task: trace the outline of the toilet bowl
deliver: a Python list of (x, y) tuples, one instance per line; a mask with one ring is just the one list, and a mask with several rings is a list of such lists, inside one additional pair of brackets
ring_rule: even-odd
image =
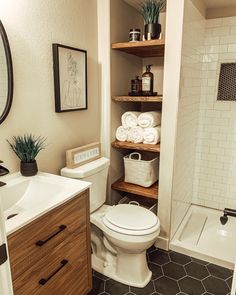
[(109, 160), (105, 158), (101, 158), (97, 160), (74, 169), (62, 168), (61, 174), (68, 177), (79, 178), (92, 182), (90, 197), (90, 211), (91, 233), (92, 261), (92, 265), (93, 269), (119, 282), (136, 287), (143, 287), (147, 285), (151, 279), (152, 274), (148, 267), (146, 255), (146, 250), (153, 245), (159, 234), (160, 230), (160, 223), (158, 217), (152, 212), (140, 206), (128, 204), (121, 204), (114, 206), (104, 205), (106, 197), (106, 182), (109, 164)]

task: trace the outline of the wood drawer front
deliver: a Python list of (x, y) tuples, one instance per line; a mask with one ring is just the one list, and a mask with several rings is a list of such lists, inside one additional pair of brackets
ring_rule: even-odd
[[(59, 245), (57, 249), (53, 249), (51, 253), (20, 275), (17, 279), (13, 281), (14, 295), (78, 295), (85, 295), (90, 290), (91, 270), (90, 262), (89, 264), (87, 259), (90, 259), (89, 251), (87, 251), (87, 232), (84, 233), (74, 234), (69, 240)], [(61, 266), (60, 262), (65, 259), (69, 262), (58, 271), (55, 275), (51, 277), (45, 285), (40, 285), (39, 282), (42, 278), (47, 279)]]
[[(74, 232), (78, 233), (86, 231), (86, 224), (88, 205), (88, 191), (70, 201), (56, 208), (14, 233), (8, 237), (8, 244), (11, 267), (13, 281), (22, 273), (33, 265), (38, 261), (43, 258), (61, 243), (67, 239)], [(36, 242), (40, 240), (45, 240), (53, 234), (57, 233), (60, 225), (66, 225), (66, 229), (60, 232), (42, 246), (37, 246)]]

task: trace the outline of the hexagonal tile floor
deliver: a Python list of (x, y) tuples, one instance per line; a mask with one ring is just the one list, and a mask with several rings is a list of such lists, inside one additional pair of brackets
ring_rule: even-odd
[(97, 272), (93, 272), (93, 290), (87, 295), (230, 295), (230, 291), (232, 280), (233, 271), (222, 267), (181, 254), (176, 252), (159, 250), (153, 247), (148, 250), (148, 259), (149, 267), (153, 274), (151, 282), (144, 288), (136, 288), (119, 283)]

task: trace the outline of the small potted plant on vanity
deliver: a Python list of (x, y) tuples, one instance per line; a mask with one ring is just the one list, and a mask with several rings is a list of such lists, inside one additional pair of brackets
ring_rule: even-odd
[(10, 146), (15, 153), (21, 161), (20, 167), (20, 171), (23, 176), (33, 176), (37, 174), (38, 170), (37, 163), (35, 159), (38, 154), (41, 150), (45, 148), (44, 144), (45, 140), (46, 139), (40, 136), (36, 137), (34, 135), (30, 134), (26, 134), (22, 136), (13, 136), (12, 139), (12, 143), (8, 140), (7, 140), (10, 145)]
[(159, 39), (161, 31), (161, 25), (159, 22), (159, 16), (161, 11), (162, 11), (166, 4), (166, 0), (148, 0), (144, 2), (143, 2), (141, 6), (141, 13), (143, 17), (144, 21), (144, 25), (145, 38), (146, 40), (155, 39)]

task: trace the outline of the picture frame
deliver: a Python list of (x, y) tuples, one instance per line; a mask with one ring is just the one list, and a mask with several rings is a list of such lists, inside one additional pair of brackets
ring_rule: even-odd
[(83, 110), (87, 109), (87, 51), (80, 49), (56, 43), (52, 43), (53, 53), (53, 64), (54, 82), (55, 104), (55, 112), (59, 113), (62, 112), (74, 111)]
[(87, 145), (82, 146), (68, 150), (66, 152), (66, 167), (69, 168), (73, 169), (90, 162), (95, 160), (101, 157), (101, 146), (99, 142), (95, 142)]

